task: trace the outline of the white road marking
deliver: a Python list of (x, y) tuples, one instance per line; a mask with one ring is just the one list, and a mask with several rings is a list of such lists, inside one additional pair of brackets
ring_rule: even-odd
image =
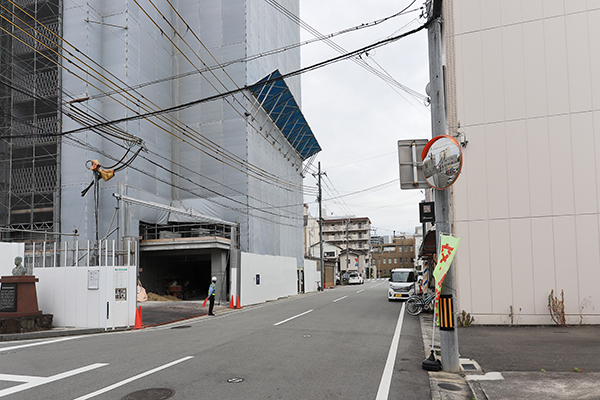
[(20, 375), (0, 374), (0, 381), (25, 382), (24, 384), (8, 388), (0, 391), (0, 397), (6, 396), (41, 385), (62, 379), (85, 372), (107, 365), (106, 363), (98, 363), (62, 373), (49, 377), (41, 377)]
[(87, 395), (82, 396), (73, 400), (83, 400), (92, 398), (126, 384), (151, 374), (170, 367), (177, 364), (190, 359), (194, 356), (188, 356), (164, 365), (153, 369), (135, 376), (116, 383), (103, 389), (94, 392)]
[(292, 320), (296, 318), (300, 317), (309, 313), (313, 311), (312, 309), (305, 312), (289, 318), (285, 320), (275, 323), (274, 326), (277, 326)]
[(362, 289), (356, 292), (357, 294), (362, 292), (366, 289)]
[(379, 388), (377, 393), (376, 400), (386, 400), (388, 399), (392, 376), (398, 347), (405, 309), (405, 303), (403, 303), (398, 320), (395, 332), (393, 336), (391, 345), (386, 363), (384, 369)]
[(333, 301), (334, 303), (338, 301), (342, 300), (348, 297), (349, 296), (344, 296), (342, 297), (337, 299)]
[(72, 336), (74, 337), (69, 337), (58, 339), (38, 342), (25, 344), (21, 345), (0, 348), (0, 353), (2, 352), (20, 349), (24, 348), (37, 346), (49, 344), (71, 340), (78, 338), (77, 336)]

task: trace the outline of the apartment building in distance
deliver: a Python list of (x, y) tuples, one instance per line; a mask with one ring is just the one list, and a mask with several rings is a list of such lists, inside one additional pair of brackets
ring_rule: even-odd
[(370, 237), (371, 223), (369, 217), (337, 217), (323, 220), (323, 241), (340, 247), (342, 250), (339, 254), (339, 259), (337, 272), (351, 270), (357, 271), (366, 278), (368, 273), (367, 269), (371, 265), (370, 260), (371, 241)]
[(390, 243), (374, 244), (372, 247), (372, 263), (373, 267), (377, 272), (377, 277), (389, 277), (391, 269), (398, 268), (413, 268), (415, 256), (415, 239), (412, 235), (393, 237)]

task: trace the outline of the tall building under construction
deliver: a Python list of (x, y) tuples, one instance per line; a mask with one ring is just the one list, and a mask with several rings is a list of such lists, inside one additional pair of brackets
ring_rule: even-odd
[(77, 234), (80, 241), (129, 236), (147, 242), (171, 239), (170, 245), (154, 243), (161, 254), (201, 263), (205, 247), (198, 245), (202, 238), (218, 236), (230, 226), (238, 226), (240, 250), (251, 253), (295, 257), (301, 265), (303, 257), (302, 215), (303, 199), (303, 171), (321, 149), (300, 110), (300, 76), (292, 74), (300, 68), (299, 0), (270, 1), (258, 0), (132, 0), (1, 0), (0, 83), (0, 222), (2, 240), (29, 240), (57, 234)]

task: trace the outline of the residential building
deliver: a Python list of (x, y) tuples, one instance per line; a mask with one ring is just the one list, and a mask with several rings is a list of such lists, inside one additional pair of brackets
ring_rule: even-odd
[(398, 268), (414, 268), (415, 256), (415, 240), (414, 236), (408, 235), (395, 237), (391, 238), (391, 243), (374, 245), (372, 249), (372, 264), (376, 267), (378, 277), (389, 277), (391, 269)]
[[(365, 277), (368, 272), (367, 268), (370, 266), (371, 234), (371, 223), (368, 217), (346, 217), (344, 218), (337, 217), (323, 219), (323, 241), (339, 246), (342, 250), (343, 254), (339, 256), (338, 273), (348, 270), (356, 270)], [(350, 253), (346, 256), (346, 251)], [(358, 261), (353, 259), (358, 258)]]
[(597, 41), (600, 36), (600, 3), (587, 1), (488, 1), (444, 0), (443, 5), (443, 29), (448, 123), (449, 133), (462, 139), (464, 160), (461, 174), (452, 188), (453, 234), (461, 239), (454, 265), (456, 279), (457, 311), (464, 310), (474, 316), (474, 324), (553, 324), (548, 308), (548, 300), (551, 293), (560, 299), (563, 292), (567, 324), (600, 324), (600, 293), (596, 284), (600, 279), (600, 146), (600, 48)]
[(318, 219), (314, 217), (310, 214), (308, 205), (304, 203), (304, 238), (305, 256), (314, 256), (312, 248), (315, 243), (319, 243), (320, 238), (319, 225)]

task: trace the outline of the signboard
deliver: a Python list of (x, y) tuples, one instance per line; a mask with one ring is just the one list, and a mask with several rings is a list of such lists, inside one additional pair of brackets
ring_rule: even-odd
[(98, 270), (88, 270), (88, 290), (95, 290), (99, 289), (99, 277), (100, 271)]
[(423, 223), (435, 223), (435, 211), (434, 202), (423, 202), (419, 203), (419, 208), (420, 222)]
[(17, 283), (2, 283), (0, 290), (0, 312), (15, 312), (17, 309)]
[(400, 172), (400, 181), (401, 189), (428, 189), (431, 187), (424, 178), (423, 169), (423, 163), (421, 157), (422, 152), (428, 141), (428, 139), (414, 139), (410, 140), (399, 140), (398, 143), (399, 168)]

